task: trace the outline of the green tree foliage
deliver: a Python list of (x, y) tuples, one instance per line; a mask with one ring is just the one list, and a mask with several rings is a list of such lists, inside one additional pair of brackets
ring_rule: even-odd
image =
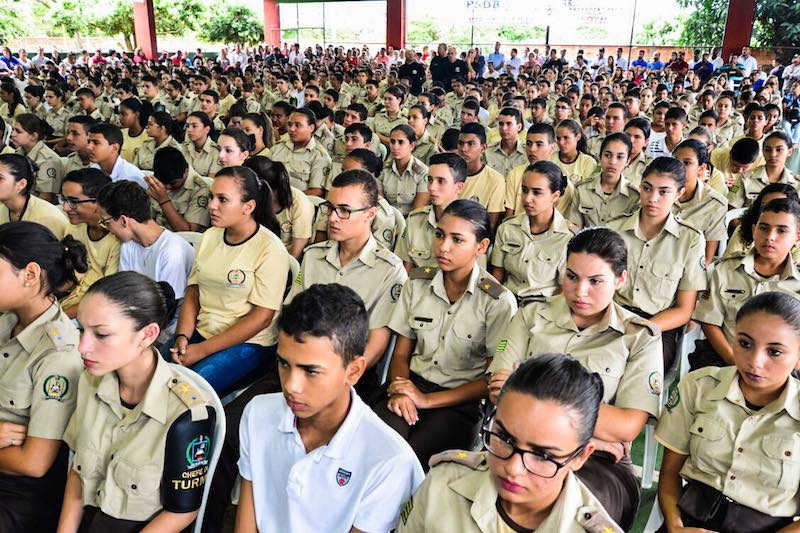
[(198, 30), (200, 22), (205, 15), (205, 7), (197, 0), (155, 0), (154, 5), (154, 12), (156, 23), (157, 32), (160, 34), (177, 35), (183, 35), (188, 32)]
[(410, 43), (424, 43), (424, 44), (436, 42), (441, 39), (441, 33), (439, 27), (433, 19), (429, 18), (422, 19), (409, 20), (407, 34), (407, 41)]
[(642, 25), (642, 31), (635, 35), (635, 43), (639, 45), (655, 45), (676, 44), (680, 43), (682, 32), (685, 22), (680, 16), (674, 20), (651, 20)]
[(133, 50), (136, 45), (134, 32), (133, 13), (133, 6), (131, 2), (123, 0), (116, 3), (113, 12), (106, 16), (96, 20), (93, 24), (94, 29), (100, 34), (116, 36), (122, 36), (127, 50)]
[[(768, 47), (797, 47), (800, 42), (800, 3), (794, 0), (759, 0), (756, 4), (756, 15), (751, 44), (755, 46)], [(684, 7), (692, 7), (694, 11), (687, 20), (681, 35), (681, 44), (716, 45), (722, 44), (729, 0), (677, 0)], [(786, 54), (791, 55), (791, 51), (786, 50)]]
[(0, 43), (7, 43), (13, 39), (23, 36), (25, 33), (19, 20), (18, 13), (22, 8), (21, 2), (17, 0), (12, 0), (7, 3), (0, 4)]
[(223, 8), (216, 8), (211, 14), (208, 19), (201, 24), (199, 36), (203, 39), (210, 42), (220, 42), (228, 44), (257, 44), (263, 40), (263, 24), (257, 17), (254, 12), (245, 6), (229, 5)]

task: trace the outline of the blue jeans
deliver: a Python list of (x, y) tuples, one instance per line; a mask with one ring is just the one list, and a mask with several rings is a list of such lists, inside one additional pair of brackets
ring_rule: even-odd
[[(235, 384), (247, 375), (264, 365), (270, 358), (275, 356), (276, 346), (263, 346), (251, 343), (241, 343), (210, 355), (189, 367), (203, 377), (214, 389), (221, 398), (230, 392)], [(171, 362), (172, 360), (170, 349), (174, 344), (176, 340), (174, 336), (164, 347), (162, 354), (164, 358)], [(194, 344), (202, 342), (206, 339), (195, 331), (189, 340), (189, 344)]]

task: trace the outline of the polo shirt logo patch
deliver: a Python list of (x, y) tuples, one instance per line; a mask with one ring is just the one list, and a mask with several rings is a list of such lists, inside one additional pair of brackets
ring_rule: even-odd
[(195, 437), (187, 446), (185, 454), (188, 468), (193, 469), (199, 466), (204, 466), (208, 464), (208, 454), (210, 446), (210, 440), (208, 436), (204, 436)]
[(351, 472), (348, 471), (341, 468), (339, 468), (336, 474), (336, 481), (339, 486), (344, 486), (348, 484), (350, 480), (351, 476)]
[(397, 302), (401, 294), (402, 289), (402, 285), (398, 283), (393, 286), (390, 293), (393, 302)]
[(245, 273), (241, 270), (237, 269), (233, 269), (228, 272), (227, 278), (228, 282), (227, 285), (229, 286), (236, 287), (243, 286), (245, 282), (246, 277)]
[(44, 398), (46, 400), (54, 400), (61, 401), (66, 396), (69, 389), (69, 383), (67, 377), (55, 374), (47, 377), (44, 382), (43, 386)]

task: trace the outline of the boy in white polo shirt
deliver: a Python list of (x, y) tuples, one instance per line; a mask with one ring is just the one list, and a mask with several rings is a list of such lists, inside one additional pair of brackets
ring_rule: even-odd
[(365, 370), (366, 362), (363, 353), (367, 339), (368, 317), (363, 303), (353, 290), (337, 284), (316, 284), (300, 293), (284, 307), (278, 320), (279, 333), (277, 355), (282, 392), (257, 396), (246, 407), (241, 421), (239, 470), (243, 478), (236, 525), (236, 533), (280, 532), (387, 532), (396, 526), (402, 506), (423, 480), (424, 474), (410, 446), (378, 418), (355, 393), (353, 387)]

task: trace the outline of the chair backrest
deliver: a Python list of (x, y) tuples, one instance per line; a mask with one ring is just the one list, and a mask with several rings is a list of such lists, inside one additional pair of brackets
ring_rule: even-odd
[(291, 277), (293, 281), (300, 270), (300, 264), (297, 259), (293, 256), (289, 254), (289, 261), (291, 273)]
[[(724, 226), (727, 232), (729, 225), (735, 220), (741, 219), (747, 211), (747, 208), (735, 208), (737, 209), (732, 209), (727, 212), (724, 219)], [(728, 243), (726, 239), (725, 241), (720, 241), (717, 251), (717, 257), (721, 257), (725, 254), (727, 247)]]
[(401, 211), (396, 207), (392, 206), (395, 216), (395, 235), (393, 243), (392, 249), (394, 249), (397, 243), (399, 238), (406, 230), (407, 222)]
[(186, 231), (177, 232), (177, 234), (186, 240), (190, 244), (195, 248), (199, 242), (201, 238), (202, 234), (198, 232)]
[(198, 374), (188, 368), (170, 363), (170, 367), (199, 389), (207, 401), (215, 410), (216, 419), (215, 423), (211, 457), (208, 466), (201, 505), (193, 529), (193, 533), (201, 533), (202, 526), (207, 499), (209, 494), (213, 477), (222, 449), (226, 433), (226, 418), (224, 408), (218, 395), (207, 381)]
[(313, 195), (307, 195), (307, 197), (315, 207), (316, 209), (320, 205), (326, 201), (326, 199), (322, 197)]
[(214, 182), (214, 178), (207, 177), (205, 176), (201, 176), (201, 178), (206, 184), (209, 188), (209, 190)]

